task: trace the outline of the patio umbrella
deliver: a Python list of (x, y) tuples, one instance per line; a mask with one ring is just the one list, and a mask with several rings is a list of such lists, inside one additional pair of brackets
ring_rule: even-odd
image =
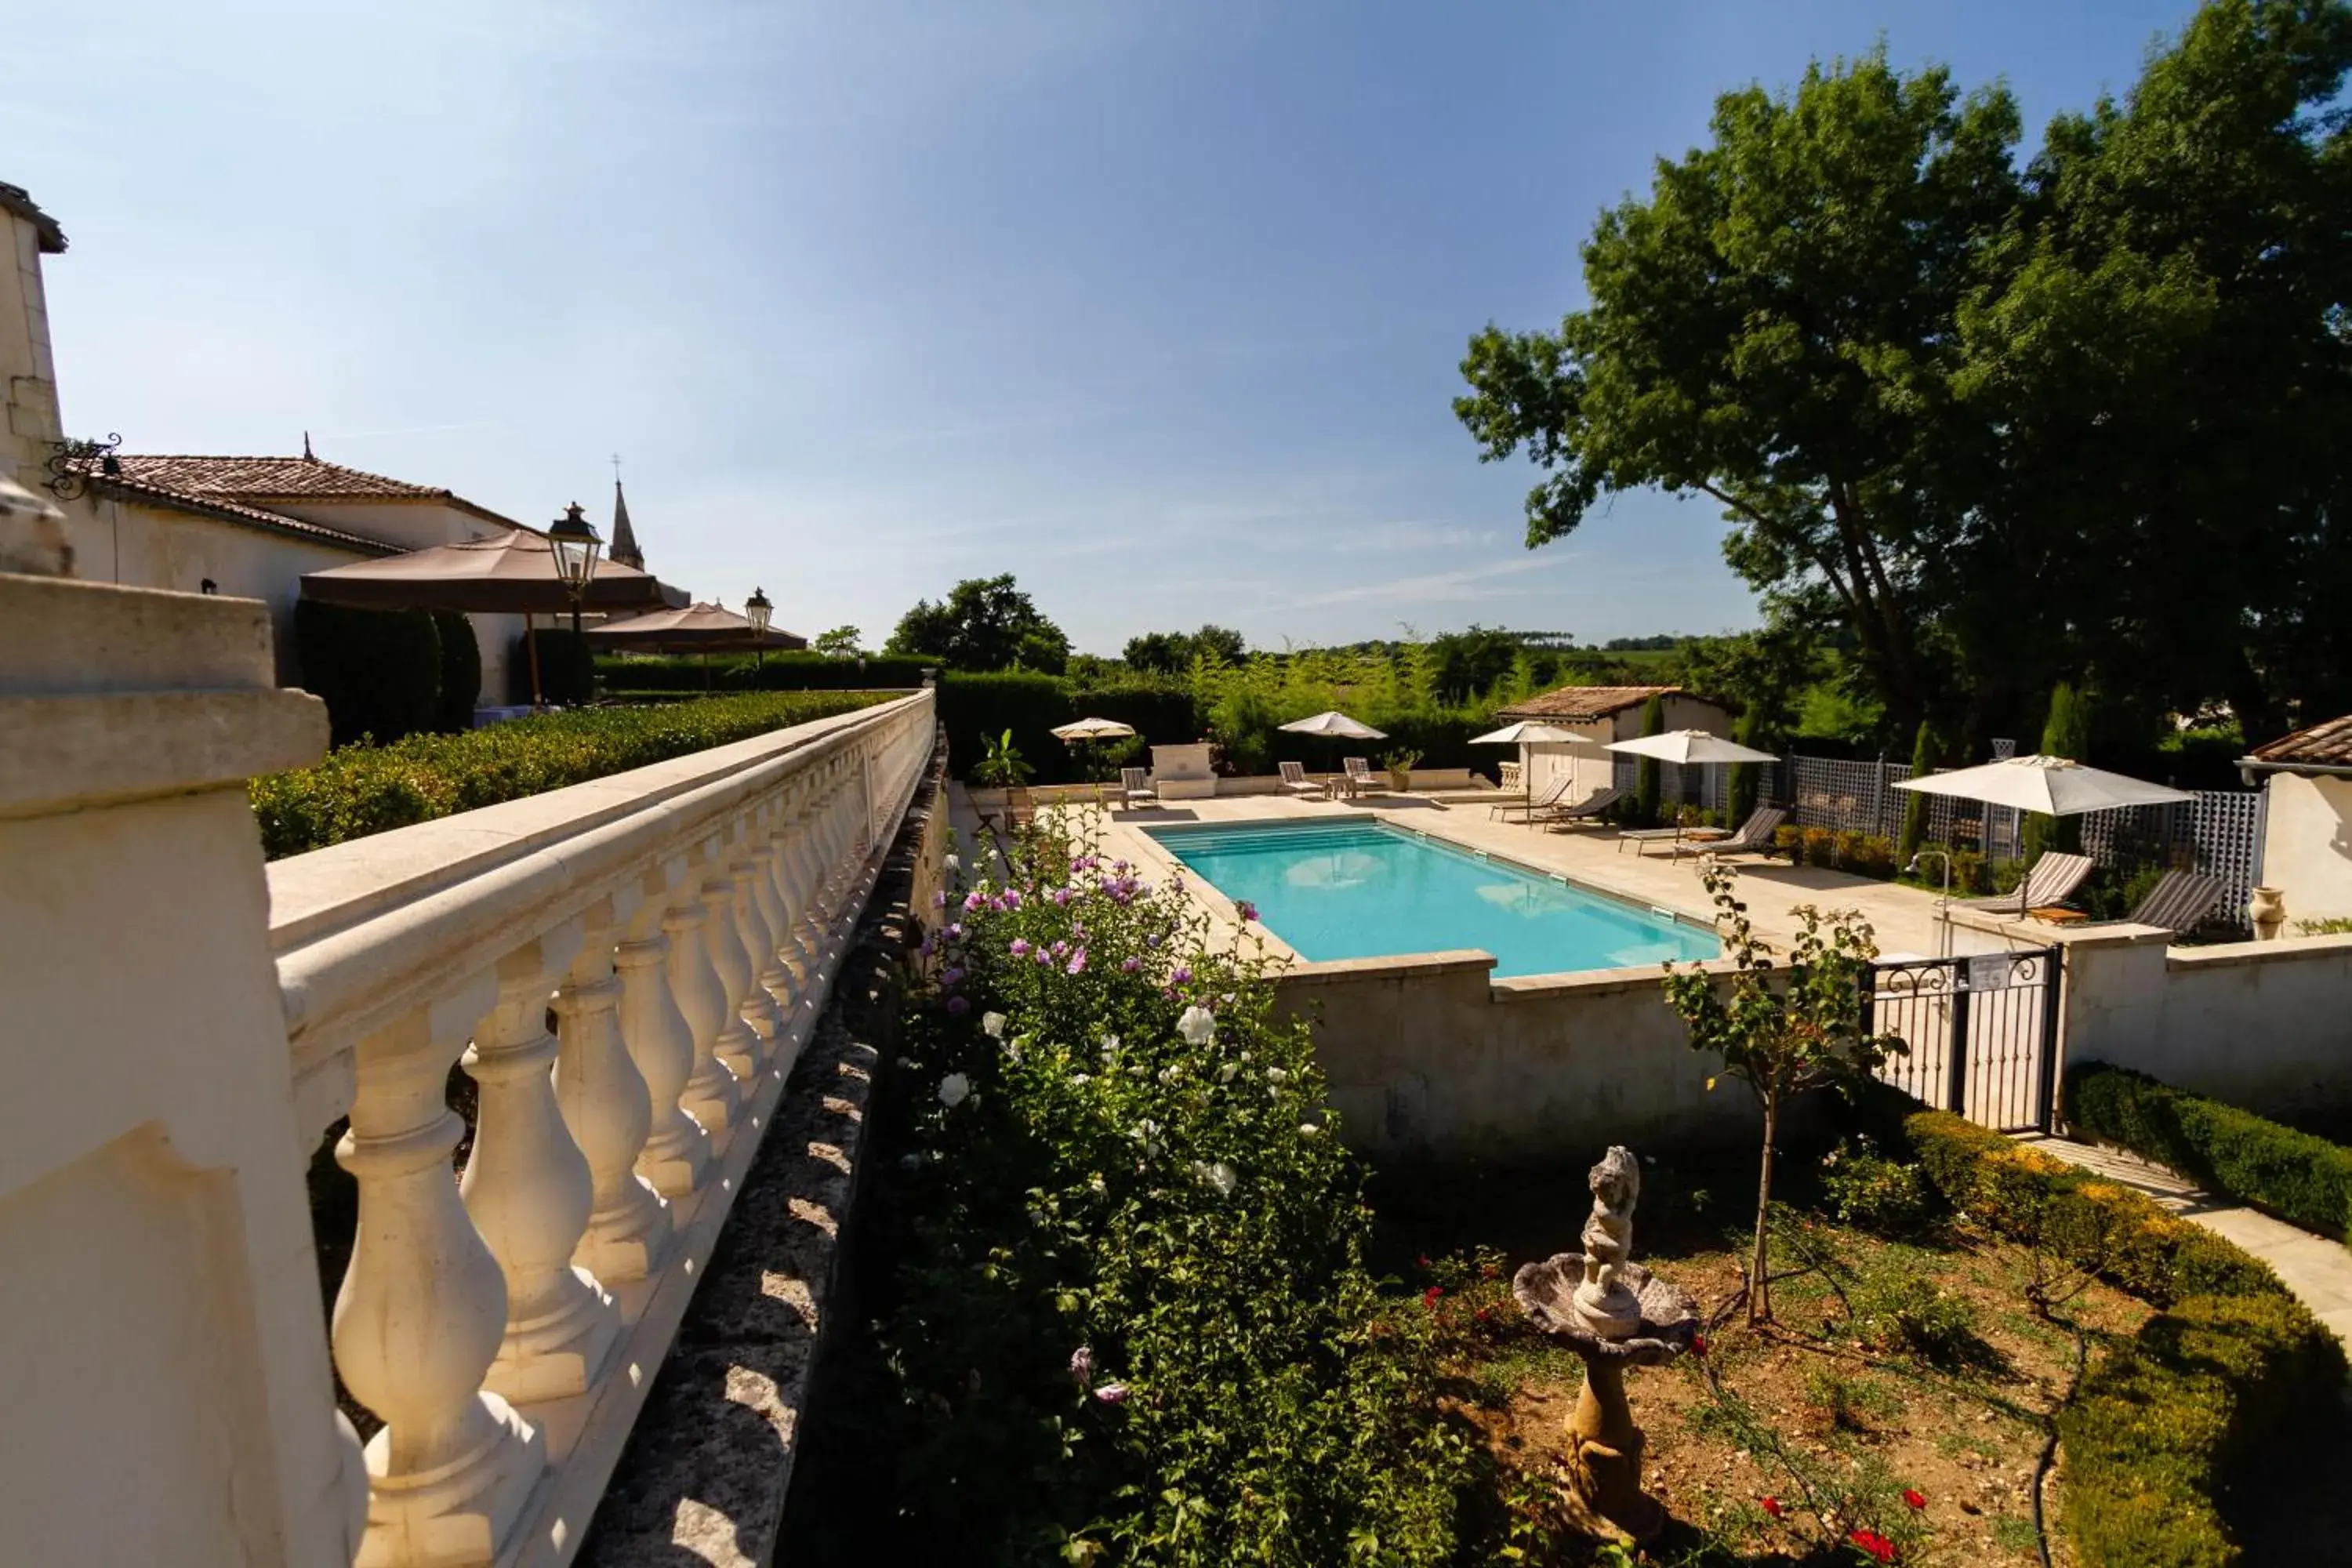
[(300, 590), (306, 598), (353, 607), (444, 609), (472, 613), (520, 613), (526, 617), (525, 641), (531, 666), (534, 707), (541, 706), (537, 651), (530, 619), (537, 613), (660, 605), (666, 602), (660, 584), (649, 574), (611, 561), (599, 563), (592, 579), (575, 596), (559, 573), (552, 542), (546, 535), (518, 529), (485, 539), (438, 546), (303, 574)]
[(1519, 721), (1485, 734), (1471, 738), (1470, 743), (1516, 744), (1519, 745), (1573, 742), (1580, 738), (1572, 731), (1534, 721)]
[(1683, 730), (1609, 743), (1604, 750), (1684, 765), (1711, 766), (1750, 763), (1762, 763), (1778, 762), (1776, 754), (1749, 748), (1701, 731)]
[[(1053, 730), (1049, 732), (1074, 748), (1091, 745), (1097, 742), (1133, 737), (1137, 733), (1132, 727), (1120, 721), (1089, 716)], [(1091, 774), (1096, 771), (1094, 755), (1089, 749), (1087, 772)]]
[(714, 648), (775, 647), (788, 649), (806, 647), (806, 639), (782, 630), (757, 628), (747, 616), (725, 610), (721, 603), (696, 603), (681, 608), (657, 610), (591, 628), (583, 634), (592, 646), (620, 649), (700, 652), (708, 690), (709, 684), (709, 652)]
[(1386, 734), (1336, 710), (1328, 710), (1277, 727), (1284, 731), (1333, 738), (1375, 740), (1387, 738)]
[(2055, 817), (2122, 807), (2194, 801), (2193, 794), (2095, 768), (2067, 759), (2029, 754), (1895, 784), (1895, 789), (1969, 799)]

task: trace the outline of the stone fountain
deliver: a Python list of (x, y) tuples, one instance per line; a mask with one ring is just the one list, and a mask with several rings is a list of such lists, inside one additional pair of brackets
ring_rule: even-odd
[(1640, 1489), (1644, 1436), (1632, 1419), (1622, 1384), (1627, 1368), (1667, 1363), (1690, 1350), (1698, 1331), (1696, 1303), (1689, 1294), (1631, 1262), (1632, 1218), (1641, 1185), (1638, 1162), (1631, 1150), (1613, 1145), (1589, 1173), (1594, 1205), (1580, 1236), (1582, 1253), (1563, 1253), (1520, 1268), (1513, 1279), (1514, 1295), (1539, 1331), (1580, 1355), (1587, 1368), (1581, 1394), (1567, 1423), (1570, 1444), (1569, 1512), (1578, 1527), (1595, 1536), (1645, 1542), (1654, 1537), (1664, 1524), (1664, 1507)]

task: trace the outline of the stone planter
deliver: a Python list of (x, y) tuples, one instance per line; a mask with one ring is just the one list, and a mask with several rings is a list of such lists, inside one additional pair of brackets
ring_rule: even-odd
[(2268, 942), (2278, 939), (2284, 931), (2287, 917), (2283, 889), (2275, 887), (2257, 887), (2252, 889), (2247, 911), (2256, 940)]

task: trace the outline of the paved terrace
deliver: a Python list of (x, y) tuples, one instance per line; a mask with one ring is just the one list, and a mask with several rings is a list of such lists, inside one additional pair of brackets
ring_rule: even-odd
[[(1180, 824), (1327, 820), (1365, 815), (1423, 831), (1467, 849), (1481, 850), (1639, 903), (1668, 909), (1704, 923), (1713, 915), (1694, 854), (1668, 855), (1654, 844), (1644, 855), (1605, 826), (1552, 830), (1495, 818), (1487, 803), (1443, 803), (1417, 795), (1378, 796), (1337, 804), (1275, 795), (1235, 795), (1108, 814), (1094, 806), (1047, 808), (1079, 811), (1101, 835), (1104, 852), (1171, 872), (1176, 860), (1144, 829)], [(1937, 895), (1904, 885), (1747, 856), (1733, 862), (1759, 932), (1776, 947), (1786, 947), (1798, 928), (1790, 909), (1806, 903), (1859, 910), (1871, 923), (1883, 952), (1928, 956), (1942, 952)], [(1966, 915), (1952, 927), (1951, 952), (1992, 952), (2053, 942), (2051, 927)], [(971, 843), (979, 828), (978, 813), (961, 786), (954, 791), (952, 822), (962, 842)], [(1191, 882), (1213, 916), (1230, 929), (1239, 930), (1230, 903), (1195, 876)], [(1276, 933), (1267, 932), (1270, 948), (1290, 953)]]

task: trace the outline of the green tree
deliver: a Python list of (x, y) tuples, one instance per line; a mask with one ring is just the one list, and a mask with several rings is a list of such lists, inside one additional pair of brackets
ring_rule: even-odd
[[(1743, 763), (1732, 764), (1728, 784), (1728, 817), (1733, 826), (1743, 824), (1757, 807), (1761, 786), (1761, 763)], [(1758, 711), (1750, 709), (1734, 722), (1732, 739), (1740, 744), (1761, 749), (1764, 729)]]
[(1768, 1215), (1780, 1112), (1790, 1099), (1811, 1089), (1832, 1088), (1849, 1093), (1869, 1079), (1887, 1056), (1906, 1049), (1899, 1038), (1871, 1034), (1864, 1016), (1865, 974), (1877, 952), (1872, 929), (1855, 911), (1795, 908), (1800, 925), (1783, 971), (1776, 975), (1769, 947), (1756, 937), (1731, 870), (1709, 870), (1703, 879), (1717, 909), (1717, 924), (1737, 969), (1727, 983), (1700, 968), (1667, 965), (1666, 1000), (1685, 1023), (1691, 1048), (1721, 1056), (1726, 1072), (1749, 1085), (1763, 1114), (1763, 1143), (1747, 1300), (1749, 1323), (1769, 1320)]
[(1037, 610), (1030, 595), (1019, 590), (1013, 574), (959, 582), (941, 603), (921, 600), (902, 617), (883, 651), (886, 655), (935, 658), (950, 668), (985, 671), (1018, 667), (1051, 674), (1062, 673), (1071, 651), (1066, 635)]
[(1205, 623), (1190, 639), (1192, 657), (1229, 664), (1238, 663), (1246, 654), (1246, 646), (1243, 636), (1238, 630)]
[[(2090, 747), (2090, 715), (2088, 700), (2069, 683), (2060, 682), (2053, 689), (2039, 749), (2042, 754), (2085, 763)], [(2023, 850), (2029, 862), (2052, 847), (2068, 852), (2080, 851), (2079, 817), (2054, 818), (2038, 814), (2029, 814), (2024, 822)]]
[(1518, 636), (1508, 631), (1473, 624), (1463, 632), (1440, 634), (1429, 645), (1439, 700), (1451, 705), (1467, 704), (1509, 679), (1522, 647)]
[(1212, 663), (1238, 664), (1246, 655), (1246, 646), (1241, 632), (1207, 623), (1195, 633), (1159, 632), (1143, 634), (1128, 640), (1121, 657), (1132, 668), (1158, 673), (1177, 674), (1187, 670), (1197, 657), (1209, 659)]
[(861, 652), (862, 632), (855, 625), (843, 625), (818, 635), (810, 645), (814, 651), (833, 658), (849, 658), (858, 657)]
[[(1660, 763), (1655, 758), (1642, 756), (1637, 759), (1635, 800), (1637, 815), (1644, 826), (1655, 826), (1659, 820), (1661, 783)], [(1642, 735), (1646, 737), (1663, 734), (1664, 726), (1663, 698), (1654, 694), (1643, 704), (1640, 720)]]

